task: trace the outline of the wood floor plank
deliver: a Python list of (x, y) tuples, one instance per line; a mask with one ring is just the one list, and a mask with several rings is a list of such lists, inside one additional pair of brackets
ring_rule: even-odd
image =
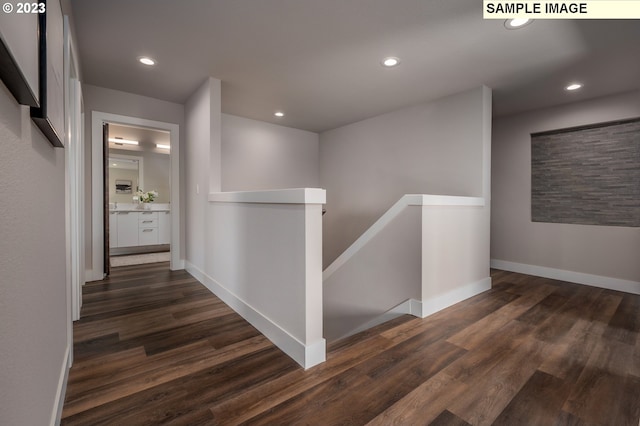
[(425, 382), (366, 424), (370, 426), (380, 426), (395, 425), (400, 426), (409, 425), (428, 424), (433, 421), (454, 401), (471, 391), (467, 385), (452, 378), (442, 371)]
[(630, 345), (635, 345), (637, 338), (640, 333), (640, 298), (624, 297), (621, 301), (615, 313), (609, 323), (609, 327), (603, 336), (606, 338), (611, 338)]
[(638, 425), (640, 416), (640, 296), (492, 269), (493, 289), (422, 319), (405, 315), (329, 345), (326, 362), (305, 371), (185, 271), (169, 271), (167, 263), (114, 268), (110, 278), (84, 286), (82, 319), (74, 324), (74, 366), (70, 369), (62, 425), (217, 425), (260, 424), (483, 425), (487, 424)]
[(623, 395), (620, 391), (625, 384), (628, 375), (627, 371), (632, 361), (633, 347), (617, 341), (602, 340), (598, 342), (579, 378), (576, 382), (572, 392), (563, 407), (564, 411), (568, 412), (581, 419), (600, 424), (621, 424), (613, 422), (626, 398), (633, 398), (631, 404), (636, 405), (640, 404), (638, 394), (630, 395)]
[[(500, 362), (488, 369), (480, 369), (470, 374), (465, 380), (471, 389), (482, 390), (481, 392), (469, 392), (452, 402), (447, 408), (453, 413), (473, 425), (491, 425), (534, 373), (541, 362), (545, 344), (532, 340), (523, 340), (521, 344), (513, 348), (509, 355), (500, 357)], [(443, 370), (447, 372), (455, 363)]]
[(114, 386), (107, 386), (95, 389), (91, 392), (70, 401), (65, 405), (64, 412), (69, 416), (84, 410), (122, 398), (170, 381), (176, 378), (220, 364), (232, 358), (265, 348), (271, 345), (264, 337), (259, 336), (213, 352), (202, 352), (186, 361), (182, 361), (165, 365), (161, 368), (150, 370), (141, 375), (121, 380)]
[(211, 407), (216, 419), (224, 419), (232, 424), (239, 424), (258, 416), (265, 411), (270, 410), (288, 400), (350, 369), (384, 351), (394, 344), (389, 340), (380, 336), (373, 336), (369, 338), (359, 341), (327, 355), (327, 361), (310, 369), (306, 372), (297, 370), (229, 399)]
[(571, 389), (571, 384), (564, 381), (564, 380), (540, 371), (536, 371), (500, 414), (493, 424), (497, 426), (509, 426), (519, 424), (525, 419), (528, 424), (541, 425), (550, 425), (554, 423), (558, 417)]
[(554, 287), (545, 286), (536, 289), (536, 291), (516, 299), (490, 314), (448, 339), (448, 341), (468, 350), (472, 349), (492, 338), (492, 335), (498, 332), (504, 326), (525, 313), (545, 299), (554, 291)]

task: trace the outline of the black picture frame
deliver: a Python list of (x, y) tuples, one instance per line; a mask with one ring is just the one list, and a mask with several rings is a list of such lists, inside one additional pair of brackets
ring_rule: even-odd
[(48, 139), (54, 147), (64, 147), (64, 101), (63, 76), (64, 66), (63, 57), (64, 53), (63, 18), (59, 0), (40, 0), (39, 4), (45, 3), (45, 12), (40, 14), (38, 18), (39, 40), (39, 89), (40, 107), (31, 107), (31, 118), (37, 126)]
[[(12, 20), (2, 24), (17, 24), (18, 28), (14, 27), (9, 29), (7, 33), (0, 35), (0, 78), (19, 104), (35, 107), (39, 107), (39, 90), (37, 78), (30, 83), (28, 75), (34, 76), (38, 72), (36, 63), (24, 62), (27, 57), (33, 54), (32, 58), (36, 59), (39, 47), (38, 22), (38, 17), (33, 15), (12, 13), (5, 10), (1, 17), (6, 20)], [(24, 67), (32, 68), (25, 71)]]

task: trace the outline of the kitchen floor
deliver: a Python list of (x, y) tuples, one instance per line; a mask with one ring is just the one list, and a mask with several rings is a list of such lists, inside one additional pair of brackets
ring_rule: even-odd
[(170, 261), (170, 252), (161, 252), (159, 253), (149, 253), (129, 255), (110, 256), (110, 261), (111, 267), (115, 267), (124, 266), (144, 264), (162, 262), (166, 262)]

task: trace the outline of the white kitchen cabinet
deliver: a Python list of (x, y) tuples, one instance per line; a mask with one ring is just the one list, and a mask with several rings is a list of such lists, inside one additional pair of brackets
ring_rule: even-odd
[(153, 245), (158, 244), (158, 212), (144, 211), (146, 212), (140, 212), (138, 218), (138, 245), (142, 246), (145, 245)]
[(127, 247), (139, 245), (138, 238), (139, 232), (139, 223), (138, 212), (130, 212), (127, 211), (123, 212), (117, 212), (117, 247)]
[(109, 212), (109, 247), (112, 248), (118, 247), (118, 238), (117, 213), (115, 212)]
[(112, 211), (109, 213), (110, 241), (110, 248), (135, 247), (139, 246), (165, 244), (170, 244), (171, 216), (170, 211)]
[(170, 227), (171, 220), (171, 214), (168, 210), (163, 212), (158, 212), (158, 244), (170, 244), (171, 236), (171, 225)]
[(158, 244), (158, 227), (152, 228), (139, 228), (138, 233), (138, 246), (149, 245), (153, 245)]

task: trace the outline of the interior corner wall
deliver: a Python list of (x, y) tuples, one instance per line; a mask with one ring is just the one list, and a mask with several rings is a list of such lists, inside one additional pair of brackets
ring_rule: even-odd
[(530, 134), (570, 127), (640, 117), (640, 91), (628, 93), (560, 106), (497, 119), (493, 122), (493, 159), (492, 190), (491, 259), (631, 281), (640, 283), (640, 263), (637, 258), (640, 251), (640, 228), (562, 224), (554, 223), (532, 223), (531, 218), (531, 147)]
[(208, 192), (220, 190), (220, 127), (220, 80), (209, 78), (190, 96), (185, 105), (186, 136), (184, 153), (185, 187), (186, 217), (186, 261), (201, 271), (205, 271), (207, 249), (206, 240), (208, 201)]
[(222, 187), (224, 191), (264, 190), (309, 187), (319, 187), (319, 134), (222, 113)]
[(62, 373), (66, 371), (67, 351), (72, 349), (67, 337), (67, 317), (68, 307), (66, 278), (65, 205), (65, 151), (52, 146), (30, 119), (28, 107), (18, 105), (8, 90), (0, 83), (0, 196), (0, 311), (0, 423), (10, 425), (44, 425), (53, 422), (52, 413), (57, 404), (56, 396)]
[[(91, 210), (92, 188), (91, 177), (93, 172), (91, 168), (92, 162), (92, 111), (96, 111), (169, 123), (179, 124), (180, 145), (184, 146), (185, 137), (184, 122), (184, 106), (174, 103), (134, 94), (100, 87), (87, 84), (82, 84), (85, 118), (85, 199), (85, 258), (87, 263), (86, 270), (92, 270), (92, 219)], [(180, 232), (182, 236), (180, 244), (182, 254), (185, 249), (184, 232)], [(181, 200), (180, 210), (184, 211), (184, 200)], [(184, 171), (181, 169), (181, 182), (184, 182)], [(181, 221), (181, 228), (184, 229), (184, 217)]]
[(491, 163), (485, 151), (483, 131), (487, 126), (487, 98), (490, 102), (490, 91), (485, 86), (430, 102), (399, 110), (325, 132), (320, 135), (320, 184), (328, 191), (323, 230), (323, 255), (325, 268), (388, 209), (405, 194), (437, 194), (467, 196), (483, 196), (483, 183), (489, 179), (483, 177), (483, 162)]

